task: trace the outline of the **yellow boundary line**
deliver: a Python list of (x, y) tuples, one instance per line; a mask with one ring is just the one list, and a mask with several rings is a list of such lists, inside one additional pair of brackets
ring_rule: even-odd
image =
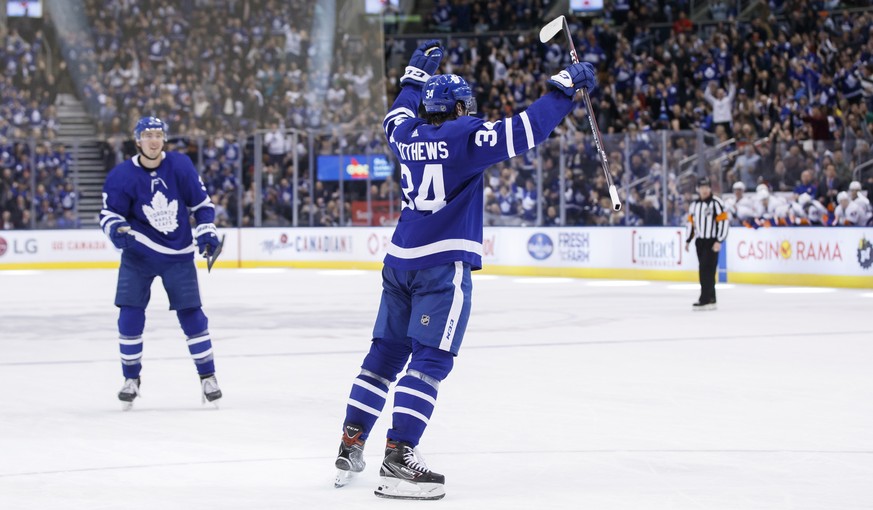
[[(698, 277), (697, 271), (680, 271), (633, 269), (515, 266), (487, 265), (481, 273), (486, 274), (517, 276), (530, 276), (668, 281), (696, 282)], [(820, 275), (777, 273), (744, 273), (728, 271), (728, 282), (744, 284), (831, 287), (852, 288), (873, 288), (873, 276)], [(217, 261), (213, 269), (252, 268), (350, 269), (367, 270), (381, 270), (382, 262), (341, 261)], [(0, 276), (3, 270), (58, 270), (81, 269), (117, 269), (120, 262), (71, 262), (17, 263), (0, 264)], [(203, 270), (206, 266), (205, 261), (198, 261), (197, 266)]]
[(829, 287), (858, 288), (873, 288), (873, 276), (820, 275), (804, 274), (770, 273), (740, 273), (728, 271), (728, 283), (800, 286)]

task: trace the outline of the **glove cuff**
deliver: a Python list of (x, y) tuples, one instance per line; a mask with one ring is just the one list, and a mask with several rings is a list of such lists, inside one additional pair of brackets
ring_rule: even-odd
[(423, 85), (431, 78), (431, 75), (419, 68), (410, 65), (406, 67), (404, 75), (399, 80), (401, 84), (406, 84), (411, 82)]
[(217, 230), (214, 223), (203, 223), (195, 227), (194, 233), (195, 237), (199, 237), (205, 234), (212, 234), (217, 236)]

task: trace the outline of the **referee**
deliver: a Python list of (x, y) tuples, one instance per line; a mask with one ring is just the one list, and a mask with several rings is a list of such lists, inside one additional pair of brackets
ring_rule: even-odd
[(710, 181), (706, 178), (702, 178), (698, 183), (697, 189), (699, 198), (691, 203), (686, 230), (686, 241), (685, 250), (688, 251), (691, 241), (696, 238), (695, 244), (699, 263), (699, 279), (701, 287), (701, 292), (699, 300), (693, 304), (693, 310), (716, 310), (715, 279), (719, 252), (727, 236), (729, 228), (729, 216), (721, 199), (713, 196)]

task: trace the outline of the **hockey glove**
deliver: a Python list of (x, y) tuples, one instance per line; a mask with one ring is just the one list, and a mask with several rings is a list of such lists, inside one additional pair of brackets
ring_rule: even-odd
[(218, 237), (216, 228), (213, 223), (205, 223), (197, 226), (194, 232), (200, 255), (206, 256), (206, 255), (214, 253), (220, 242)]
[(130, 224), (125, 221), (117, 221), (112, 223), (109, 229), (109, 239), (116, 248), (122, 250), (131, 247), (135, 242), (134, 236), (132, 234)]
[(594, 68), (590, 63), (585, 62), (573, 64), (552, 77), (547, 81), (557, 89), (563, 92), (568, 96), (572, 97), (576, 91), (582, 88), (587, 88), (590, 93), (597, 87), (597, 81)]
[(438, 40), (429, 40), (419, 45), (413, 54), (403, 76), (400, 79), (401, 86), (409, 84), (417, 84), (422, 87), (438, 69), (443, 55), (443, 51)]

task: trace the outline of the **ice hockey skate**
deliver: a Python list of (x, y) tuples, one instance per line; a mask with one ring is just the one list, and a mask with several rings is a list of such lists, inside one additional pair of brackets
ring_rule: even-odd
[(218, 402), (222, 397), (222, 393), (218, 385), (217, 380), (214, 374), (209, 375), (201, 378), (202, 390), (202, 403), (204, 404), (208, 402), (213, 404), (217, 408), (219, 407)]
[(717, 308), (716, 302), (714, 301), (707, 303), (703, 303), (699, 301), (692, 304), (692, 311), (707, 311), (716, 310)]
[(409, 443), (388, 440), (384, 459), (380, 471), (380, 486), (374, 491), (377, 496), (390, 499), (433, 500), (442, 499), (445, 495), (445, 476), (429, 470), (417, 450)]
[(133, 402), (140, 394), (139, 390), (141, 379), (139, 378), (126, 378), (124, 384), (118, 395), (119, 400), (122, 401), (122, 411), (129, 411), (133, 406)]
[(335, 464), (337, 470), (335, 483), (335, 487), (339, 488), (348, 484), (356, 474), (361, 472), (365, 469), (366, 464), (363, 458), (363, 452), (365, 441), (360, 438), (363, 432), (362, 427), (351, 424), (344, 425), (344, 431)]

